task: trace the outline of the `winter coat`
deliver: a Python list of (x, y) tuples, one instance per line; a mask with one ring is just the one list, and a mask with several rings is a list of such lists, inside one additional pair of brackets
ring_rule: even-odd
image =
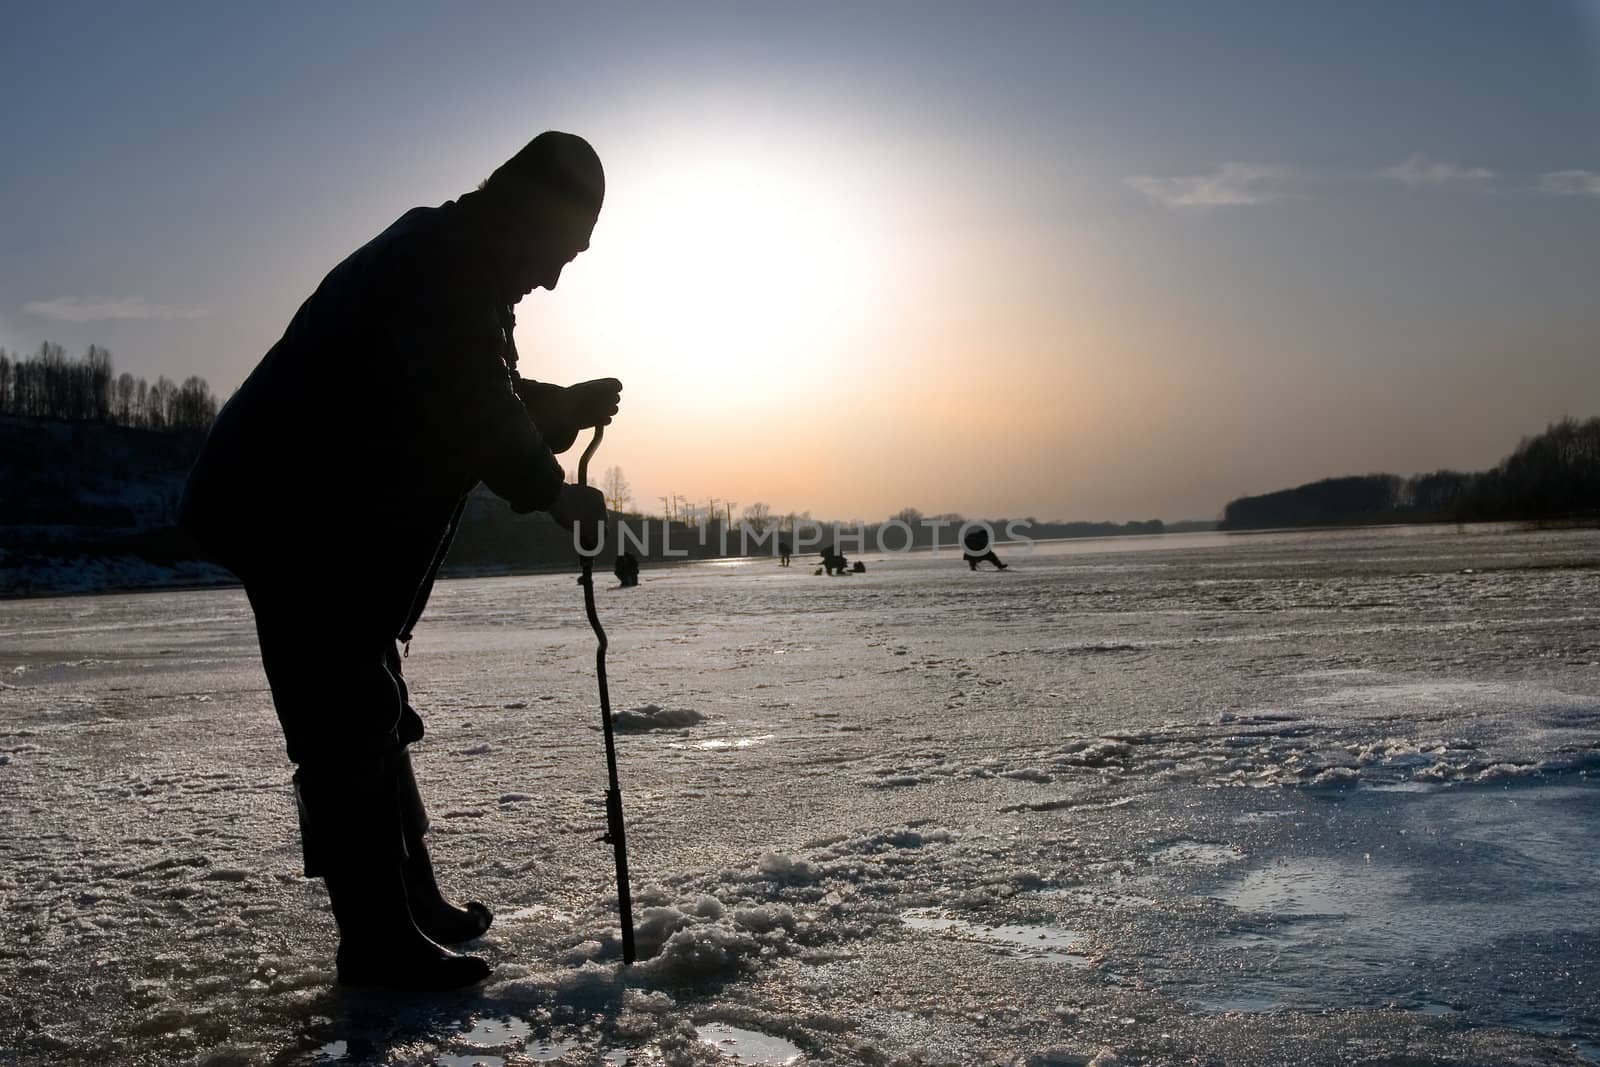
[(481, 480), (520, 513), (549, 507), (562, 487), (563, 472), (529, 414), (552, 389), (516, 378), (511, 314), (491, 268), (469, 195), (436, 208), (414, 208), (332, 270), (295, 314), (286, 331), (220, 412), (186, 484), (179, 520), (208, 554), (246, 580), (292, 578), (345, 581), (383, 602), (373, 608), (386, 620), (414, 619), (443, 555), (467, 493)]

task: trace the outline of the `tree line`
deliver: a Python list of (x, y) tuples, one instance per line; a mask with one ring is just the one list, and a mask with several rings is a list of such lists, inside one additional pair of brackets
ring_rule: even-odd
[(1493, 469), (1481, 472), (1438, 471), (1409, 478), (1383, 473), (1332, 478), (1272, 493), (1239, 498), (1226, 504), (1221, 529), (1252, 529), (1395, 522), (1468, 521), (1507, 521), (1600, 515), (1600, 417), (1580, 420), (1566, 418), (1550, 425), (1543, 433), (1523, 439), (1512, 453)]
[(92, 344), (81, 359), (70, 359), (61, 345), (46, 342), (30, 357), (0, 349), (0, 414), (100, 422), (134, 428), (177, 433), (200, 433), (208, 429), (216, 417), (218, 405), (206, 380), (193, 375), (178, 384), (161, 375), (154, 384), (126, 372), (115, 374), (110, 351)]

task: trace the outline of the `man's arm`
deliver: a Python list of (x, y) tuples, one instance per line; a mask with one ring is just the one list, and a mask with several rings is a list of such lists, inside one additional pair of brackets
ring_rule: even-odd
[(421, 437), (428, 447), (446, 452), (448, 466), (464, 468), (519, 512), (548, 509), (562, 489), (564, 473), (516, 394), (501, 354), (504, 340), (496, 320), (448, 286), (417, 292), (405, 315), (394, 323), (397, 368)]
[(578, 428), (567, 415), (566, 388), (525, 378), (519, 378), (515, 386), (515, 392), (552, 453), (560, 454), (571, 448), (578, 434)]

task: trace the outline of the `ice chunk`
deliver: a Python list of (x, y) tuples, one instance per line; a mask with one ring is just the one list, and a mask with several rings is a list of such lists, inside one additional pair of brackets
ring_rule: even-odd
[(822, 872), (815, 864), (802, 859), (798, 859), (779, 853), (770, 852), (762, 855), (758, 863), (758, 869), (761, 875), (774, 881), (792, 884), (802, 884), (816, 882), (822, 877)]
[(613, 728), (623, 732), (640, 732), (662, 729), (681, 729), (703, 722), (705, 717), (692, 709), (665, 708), (652, 704), (613, 713)]

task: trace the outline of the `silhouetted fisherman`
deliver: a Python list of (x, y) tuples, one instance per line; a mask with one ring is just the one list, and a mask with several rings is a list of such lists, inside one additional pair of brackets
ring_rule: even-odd
[(849, 562), (846, 557), (835, 548), (823, 548), (821, 552), (823, 566), (829, 576), (833, 576), (848, 573)]
[(493, 918), (482, 903), (455, 906), (439, 891), (423, 836), (428, 824), (406, 748), (425, 733), (402, 680), (399, 644), (410, 641), (471, 489), (481, 481), (519, 512), (542, 510), (591, 538), (606, 515), (600, 490), (567, 485), (553, 453), (569, 449), (580, 429), (612, 421), (622, 385), (608, 378), (563, 389), (518, 377), (512, 306), (536, 287), (554, 290), (565, 265), (586, 249), (605, 194), (603, 170), (592, 148), (579, 137), (553, 132), (538, 136), (475, 191), (438, 207), (413, 209), (331, 271), (219, 415), (186, 486), (180, 519), (212, 556), (240, 576), (254, 613), (263, 663), (292, 762), (307, 876), (324, 877), (340, 935), (336, 972), (344, 984), (427, 990), (461, 987), (488, 976), (487, 962), (440, 947), (481, 936)]
[(622, 587), (636, 587), (639, 582), (640, 561), (631, 552), (625, 551), (618, 555), (615, 563), (614, 572)]
[(988, 532), (985, 528), (979, 527), (968, 531), (963, 539), (964, 549), (963, 558), (969, 565), (969, 569), (975, 571), (981, 562), (990, 562), (999, 570), (1007, 569), (1007, 565), (999, 559), (993, 550)]
[(780, 557), (780, 565), (784, 567), (790, 566), (791, 558), (791, 551), (787, 542), (780, 541), (778, 544), (778, 549)]

